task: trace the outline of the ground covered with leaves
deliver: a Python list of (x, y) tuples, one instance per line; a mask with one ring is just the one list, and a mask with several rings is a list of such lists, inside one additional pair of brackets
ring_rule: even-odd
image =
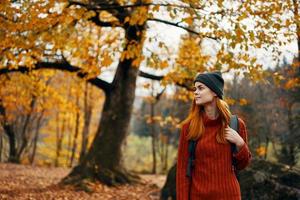
[(71, 187), (62, 187), (57, 183), (70, 172), (70, 169), (63, 168), (43, 167), (21, 165), (2, 163), (0, 163), (0, 200), (23, 200), (33, 199), (44, 200), (48, 199), (63, 200), (73, 199), (72, 200), (86, 199), (91, 200), (95, 199), (100, 200), (132, 200), (136, 199), (151, 200), (159, 199), (159, 192), (165, 180), (165, 176), (159, 175), (141, 175), (143, 183), (135, 185), (127, 185), (116, 187), (108, 187), (98, 183), (89, 183), (94, 191), (91, 194), (83, 191), (79, 191)]

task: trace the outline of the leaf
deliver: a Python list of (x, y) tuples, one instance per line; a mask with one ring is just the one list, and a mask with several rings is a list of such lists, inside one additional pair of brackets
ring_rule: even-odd
[(185, 18), (182, 20), (188, 24), (188, 25), (192, 25), (193, 23), (193, 18), (191, 17), (187, 17), (189, 18)]
[(155, 12), (158, 12), (160, 8), (160, 5), (155, 5), (152, 10)]

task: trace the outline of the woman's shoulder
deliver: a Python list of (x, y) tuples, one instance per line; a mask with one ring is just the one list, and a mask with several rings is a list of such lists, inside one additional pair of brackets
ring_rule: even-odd
[(232, 117), (237, 117), (238, 119), (238, 123), (239, 127), (245, 127), (245, 123), (243, 118), (241, 116), (233, 114)]
[(185, 122), (181, 124), (181, 129), (183, 130), (187, 130), (189, 128), (190, 122)]
[(238, 121), (241, 128), (241, 126), (245, 127), (246, 125), (244, 120), (240, 117), (238, 117)]
[(239, 117), (238, 116), (239, 127), (239, 131), (240, 135), (242, 132), (246, 132), (246, 124), (243, 118)]

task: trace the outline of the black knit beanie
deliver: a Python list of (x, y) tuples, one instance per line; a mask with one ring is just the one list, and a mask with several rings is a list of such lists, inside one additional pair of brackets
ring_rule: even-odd
[(221, 99), (223, 99), (223, 92), (224, 84), (224, 80), (222, 77), (222, 76), (221, 72), (217, 71), (213, 72), (211, 72), (201, 73), (197, 75), (194, 81), (194, 83), (196, 82), (200, 82), (204, 84), (214, 92), (215, 92), (217, 96)]

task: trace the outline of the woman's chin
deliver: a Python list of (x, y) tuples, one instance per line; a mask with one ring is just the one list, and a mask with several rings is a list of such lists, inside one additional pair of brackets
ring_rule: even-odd
[(196, 101), (198, 100), (195, 101), (196, 105), (202, 105), (204, 103), (201, 101)]

